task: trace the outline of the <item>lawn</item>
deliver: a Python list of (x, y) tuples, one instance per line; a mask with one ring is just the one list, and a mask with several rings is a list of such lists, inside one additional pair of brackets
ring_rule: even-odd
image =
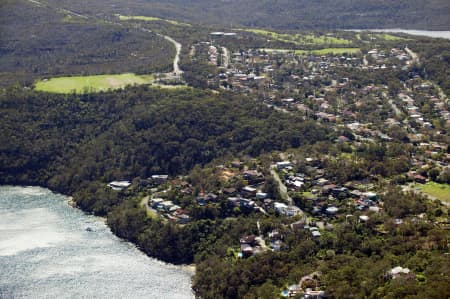
[(283, 53), (294, 52), (294, 54), (299, 55), (305, 55), (309, 54), (320, 55), (332, 54), (336, 55), (347, 54), (355, 54), (360, 53), (360, 49), (358, 48), (323, 48), (325, 49), (311, 50), (300, 50), (278, 49), (260, 49), (268, 53)]
[(423, 192), (437, 198), (442, 201), (449, 203), (450, 203), (450, 185), (446, 184), (441, 184), (433, 182), (429, 182), (425, 184), (415, 184), (414, 187), (416, 188), (420, 188), (422, 192)]
[(118, 14), (119, 20), (124, 21), (132, 20), (149, 21), (159, 21), (163, 19), (161, 19), (156, 17), (142, 16), (126, 16)]
[(134, 20), (150, 22), (155, 21), (164, 21), (174, 25), (183, 26), (191, 26), (190, 24), (186, 23), (180, 22), (173, 20), (162, 19), (157, 17), (141, 16), (126, 16), (118, 14), (115, 15), (122, 21), (127, 21)]
[(304, 34), (283, 34), (271, 31), (259, 29), (244, 29), (245, 31), (254, 33), (260, 35), (264, 36), (277, 41), (289, 43), (293, 43), (297, 45), (336, 45), (341, 46), (350, 45), (351, 41), (342, 38), (326, 35)]
[(397, 36), (396, 36), (389, 34), (385, 33), (382, 33), (378, 34), (372, 34), (375, 38), (387, 40), (385, 41), (396, 41), (407, 40), (407, 39)]
[(97, 92), (122, 88), (128, 85), (141, 84), (148, 84), (152, 83), (154, 79), (152, 75), (143, 75), (141, 76), (130, 73), (123, 73), (125, 74), (109, 75), (77, 76), (69, 77), (60, 77), (42, 80), (35, 83), (35, 90), (54, 93), (70, 93), (74, 92), (79, 93)]
[(309, 51), (309, 52), (315, 55), (321, 55), (332, 54), (336, 55), (345, 54), (355, 54), (360, 52), (360, 49), (358, 48), (326, 48), (324, 49), (315, 50)]

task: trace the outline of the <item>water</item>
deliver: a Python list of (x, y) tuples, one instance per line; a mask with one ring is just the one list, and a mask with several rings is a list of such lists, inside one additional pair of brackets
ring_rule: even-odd
[(355, 32), (362, 31), (380, 32), (393, 33), (402, 33), (419, 36), (424, 36), (434, 38), (439, 38), (450, 39), (450, 31), (438, 31), (420, 30), (416, 30), (396, 29), (365, 29), (363, 30), (348, 30), (351, 31), (357, 31)]
[[(16, 187), (2, 186), (0, 190), (0, 298), (147, 298), (193, 298), (191, 290), (191, 274), (176, 266), (168, 265), (146, 256), (129, 243), (122, 241), (113, 235), (101, 219), (93, 216), (88, 216), (76, 209), (71, 208), (67, 203), (67, 197), (55, 194), (46, 189), (35, 187)], [(89, 227), (92, 231), (85, 231)]]

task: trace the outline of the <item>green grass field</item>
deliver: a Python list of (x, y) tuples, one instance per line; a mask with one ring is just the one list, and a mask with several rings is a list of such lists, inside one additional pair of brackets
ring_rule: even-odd
[(355, 54), (360, 53), (360, 49), (358, 48), (323, 48), (325, 49), (311, 50), (300, 50), (278, 49), (260, 49), (268, 53), (285, 53), (292, 52), (297, 55), (308, 55), (306, 54), (321, 55), (332, 54), (336, 55), (347, 54)]
[(416, 188), (420, 188), (422, 192), (423, 192), (437, 198), (442, 201), (449, 203), (450, 203), (450, 185), (446, 184), (442, 184), (433, 182), (428, 182), (428, 183), (421, 185), (423, 184), (415, 184), (414, 187)]
[(349, 45), (352, 43), (349, 40), (337, 37), (325, 35), (305, 34), (283, 34), (271, 31), (260, 29), (244, 29), (244, 31), (255, 33), (277, 41), (289, 43), (293, 43), (297, 45), (333, 45), (342, 46)]
[(80, 76), (66, 77), (61, 77), (37, 81), (34, 88), (39, 91), (54, 93), (70, 93), (74, 92), (79, 93), (97, 92), (122, 88), (128, 85), (141, 84), (149, 84), (153, 82), (154, 78), (152, 75), (145, 75), (141, 76), (130, 73), (124, 73), (126, 74), (108, 75)]
[(157, 17), (141, 16), (126, 16), (118, 14), (116, 16), (122, 21), (127, 21), (134, 20), (150, 22), (157, 21), (164, 21), (174, 25), (183, 26), (191, 26), (190, 24), (186, 23), (180, 22), (173, 20), (162, 19)]
[(383, 39), (387, 41), (398, 41), (407, 40), (407, 39), (397, 36), (396, 36), (389, 34), (385, 33), (381, 33), (379, 34), (372, 34), (372, 36), (378, 39)]
[(142, 16), (126, 16), (118, 14), (119, 20), (124, 21), (134, 20), (147, 21), (159, 21), (163, 19), (161, 19), (156, 17)]

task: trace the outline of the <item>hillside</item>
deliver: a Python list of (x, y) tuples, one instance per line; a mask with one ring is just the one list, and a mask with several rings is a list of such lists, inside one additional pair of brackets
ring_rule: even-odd
[(54, 7), (42, 5), (23, 0), (13, 1), (7, 0), (0, 3), (0, 86), (6, 86), (17, 82), (29, 84), (37, 78), (67, 75), (113, 74), (125, 72), (132, 72), (140, 74), (145, 74), (157, 71), (165, 71), (170, 69), (175, 50), (171, 44), (163, 38), (152, 33), (139, 31), (73, 14)]
[(50, 3), (59, 4), (64, 3), (68, 7), (77, 9), (86, 13), (96, 10), (99, 14), (109, 12), (155, 16), (200, 24), (234, 26), (267, 27), (282, 29), (317, 29), (394, 28), (439, 30), (450, 30), (450, 5), (448, 1), (442, 0), (423, 1), (417, 0), (401, 0), (397, 1), (373, 0), (354, 1), (350, 0), (320, 0), (316, 1), (302, 0), (223, 0), (219, 1), (201, 0), (170, 0), (166, 1), (154, 0), (137, 0), (124, 2), (119, 0), (85, 1), (63, 1), (49, 0)]

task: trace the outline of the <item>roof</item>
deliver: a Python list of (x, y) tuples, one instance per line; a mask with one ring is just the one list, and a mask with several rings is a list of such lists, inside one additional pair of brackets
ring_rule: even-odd
[(396, 266), (398, 267), (395, 267), (388, 272), (392, 275), (404, 274), (408, 274), (410, 273), (410, 269), (401, 267), (400, 266)]

